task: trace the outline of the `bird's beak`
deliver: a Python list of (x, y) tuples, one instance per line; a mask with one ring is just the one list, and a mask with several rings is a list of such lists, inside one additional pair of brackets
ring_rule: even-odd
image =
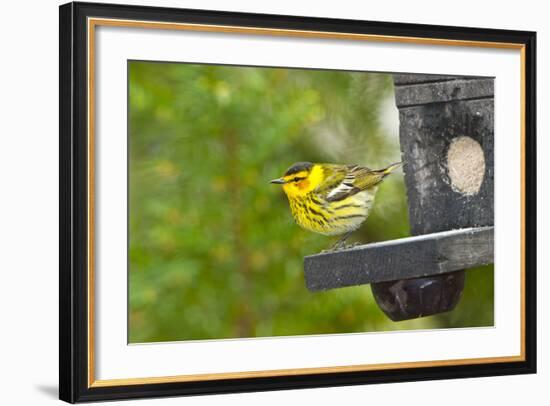
[(282, 178), (277, 178), (279, 179), (274, 179), (270, 181), (270, 183), (275, 184), (282, 184), (286, 183), (284, 179)]

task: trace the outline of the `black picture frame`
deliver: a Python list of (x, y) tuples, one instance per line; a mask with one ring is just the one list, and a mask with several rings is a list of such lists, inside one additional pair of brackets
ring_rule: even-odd
[[(426, 380), (536, 373), (536, 100), (536, 32), (364, 21), (195, 10), (76, 2), (60, 6), (60, 33), (59, 37), (60, 61), (60, 101), (59, 112), (60, 134), (60, 208), (59, 331), (59, 351), (60, 355), (59, 396), (63, 401), (74, 402), (200, 394), (228, 393)], [(86, 275), (88, 260), (88, 231), (87, 214), (89, 199), (87, 188), (87, 46), (87, 17), (98, 17), (122, 19), (298, 30), (398, 36), (422, 38), (521, 44), (525, 51), (524, 118), (525, 144), (525, 203), (525, 253), (524, 257), (525, 277), (524, 360), (514, 362), (406, 368), (355, 372), (343, 372), (182, 382), (93, 387), (88, 384), (88, 282)]]

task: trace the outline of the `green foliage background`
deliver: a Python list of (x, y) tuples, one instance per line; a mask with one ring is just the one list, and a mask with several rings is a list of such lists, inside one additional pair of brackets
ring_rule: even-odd
[[(386, 131), (380, 120), (393, 93), (391, 75), (383, 74), (268, 68), (235, 67), (131, 61), (129, 67), (129, 340), (133, 343), (197, 339), (360, 332), (403, 329), (484, 326), (493, 325), (493, 269), (468, 271), (464, 296), (457, 308), (450, 313), (397, 323), (390, 321), (378, 308), (367, 285), (311, 294), (304, 286), (303, 257), (329, 247), (335, 240), (302, 230), (293, 222), (286, 199), (280, 187), (268, 183), (297, 161), (357, 163), (376, 168), (400, 160), (399, 142)], [(409, 236), (406, 197), (402, 174), (390, 176), (380, 188), (371, 217), (353, 238), (364, 243)]]

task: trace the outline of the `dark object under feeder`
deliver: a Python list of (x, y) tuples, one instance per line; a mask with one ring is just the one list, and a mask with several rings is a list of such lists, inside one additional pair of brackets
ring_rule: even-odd
[(461, 298), (464, 286), (465, 276), (465, 271), (457, 271), (445, 275), (377, 283), (371, 285), (372, 292), (378, 305), (388, 317), (395, 321), (411, 319), (453, 310)]
[(307, 287), (313, 291), (365, 284), (370, 284), (377, 303), (387, 316), (395, 321), (410, 319), (450, 311), (455, 307), (461, 298), (465, 282), (465, 269), (493, 263), (494, 237), (493, 179), (494, 175), (493, 138), (494, 105), (493, 78), (481, 78), (426, 75), (394, 75), (396, 104), (399, 110), (400, 130), (400, 142), (408, 201), (409, 219), (412, 237), (379, 243), (370, 244), (343, 251), (306, 256), (304, 266)]

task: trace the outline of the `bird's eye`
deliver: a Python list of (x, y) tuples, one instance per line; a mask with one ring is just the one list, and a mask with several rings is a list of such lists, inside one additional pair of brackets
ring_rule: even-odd
[(305, 177), (296, 177), (292, 179), (292, 182), (299, 182), (305, 179)]

